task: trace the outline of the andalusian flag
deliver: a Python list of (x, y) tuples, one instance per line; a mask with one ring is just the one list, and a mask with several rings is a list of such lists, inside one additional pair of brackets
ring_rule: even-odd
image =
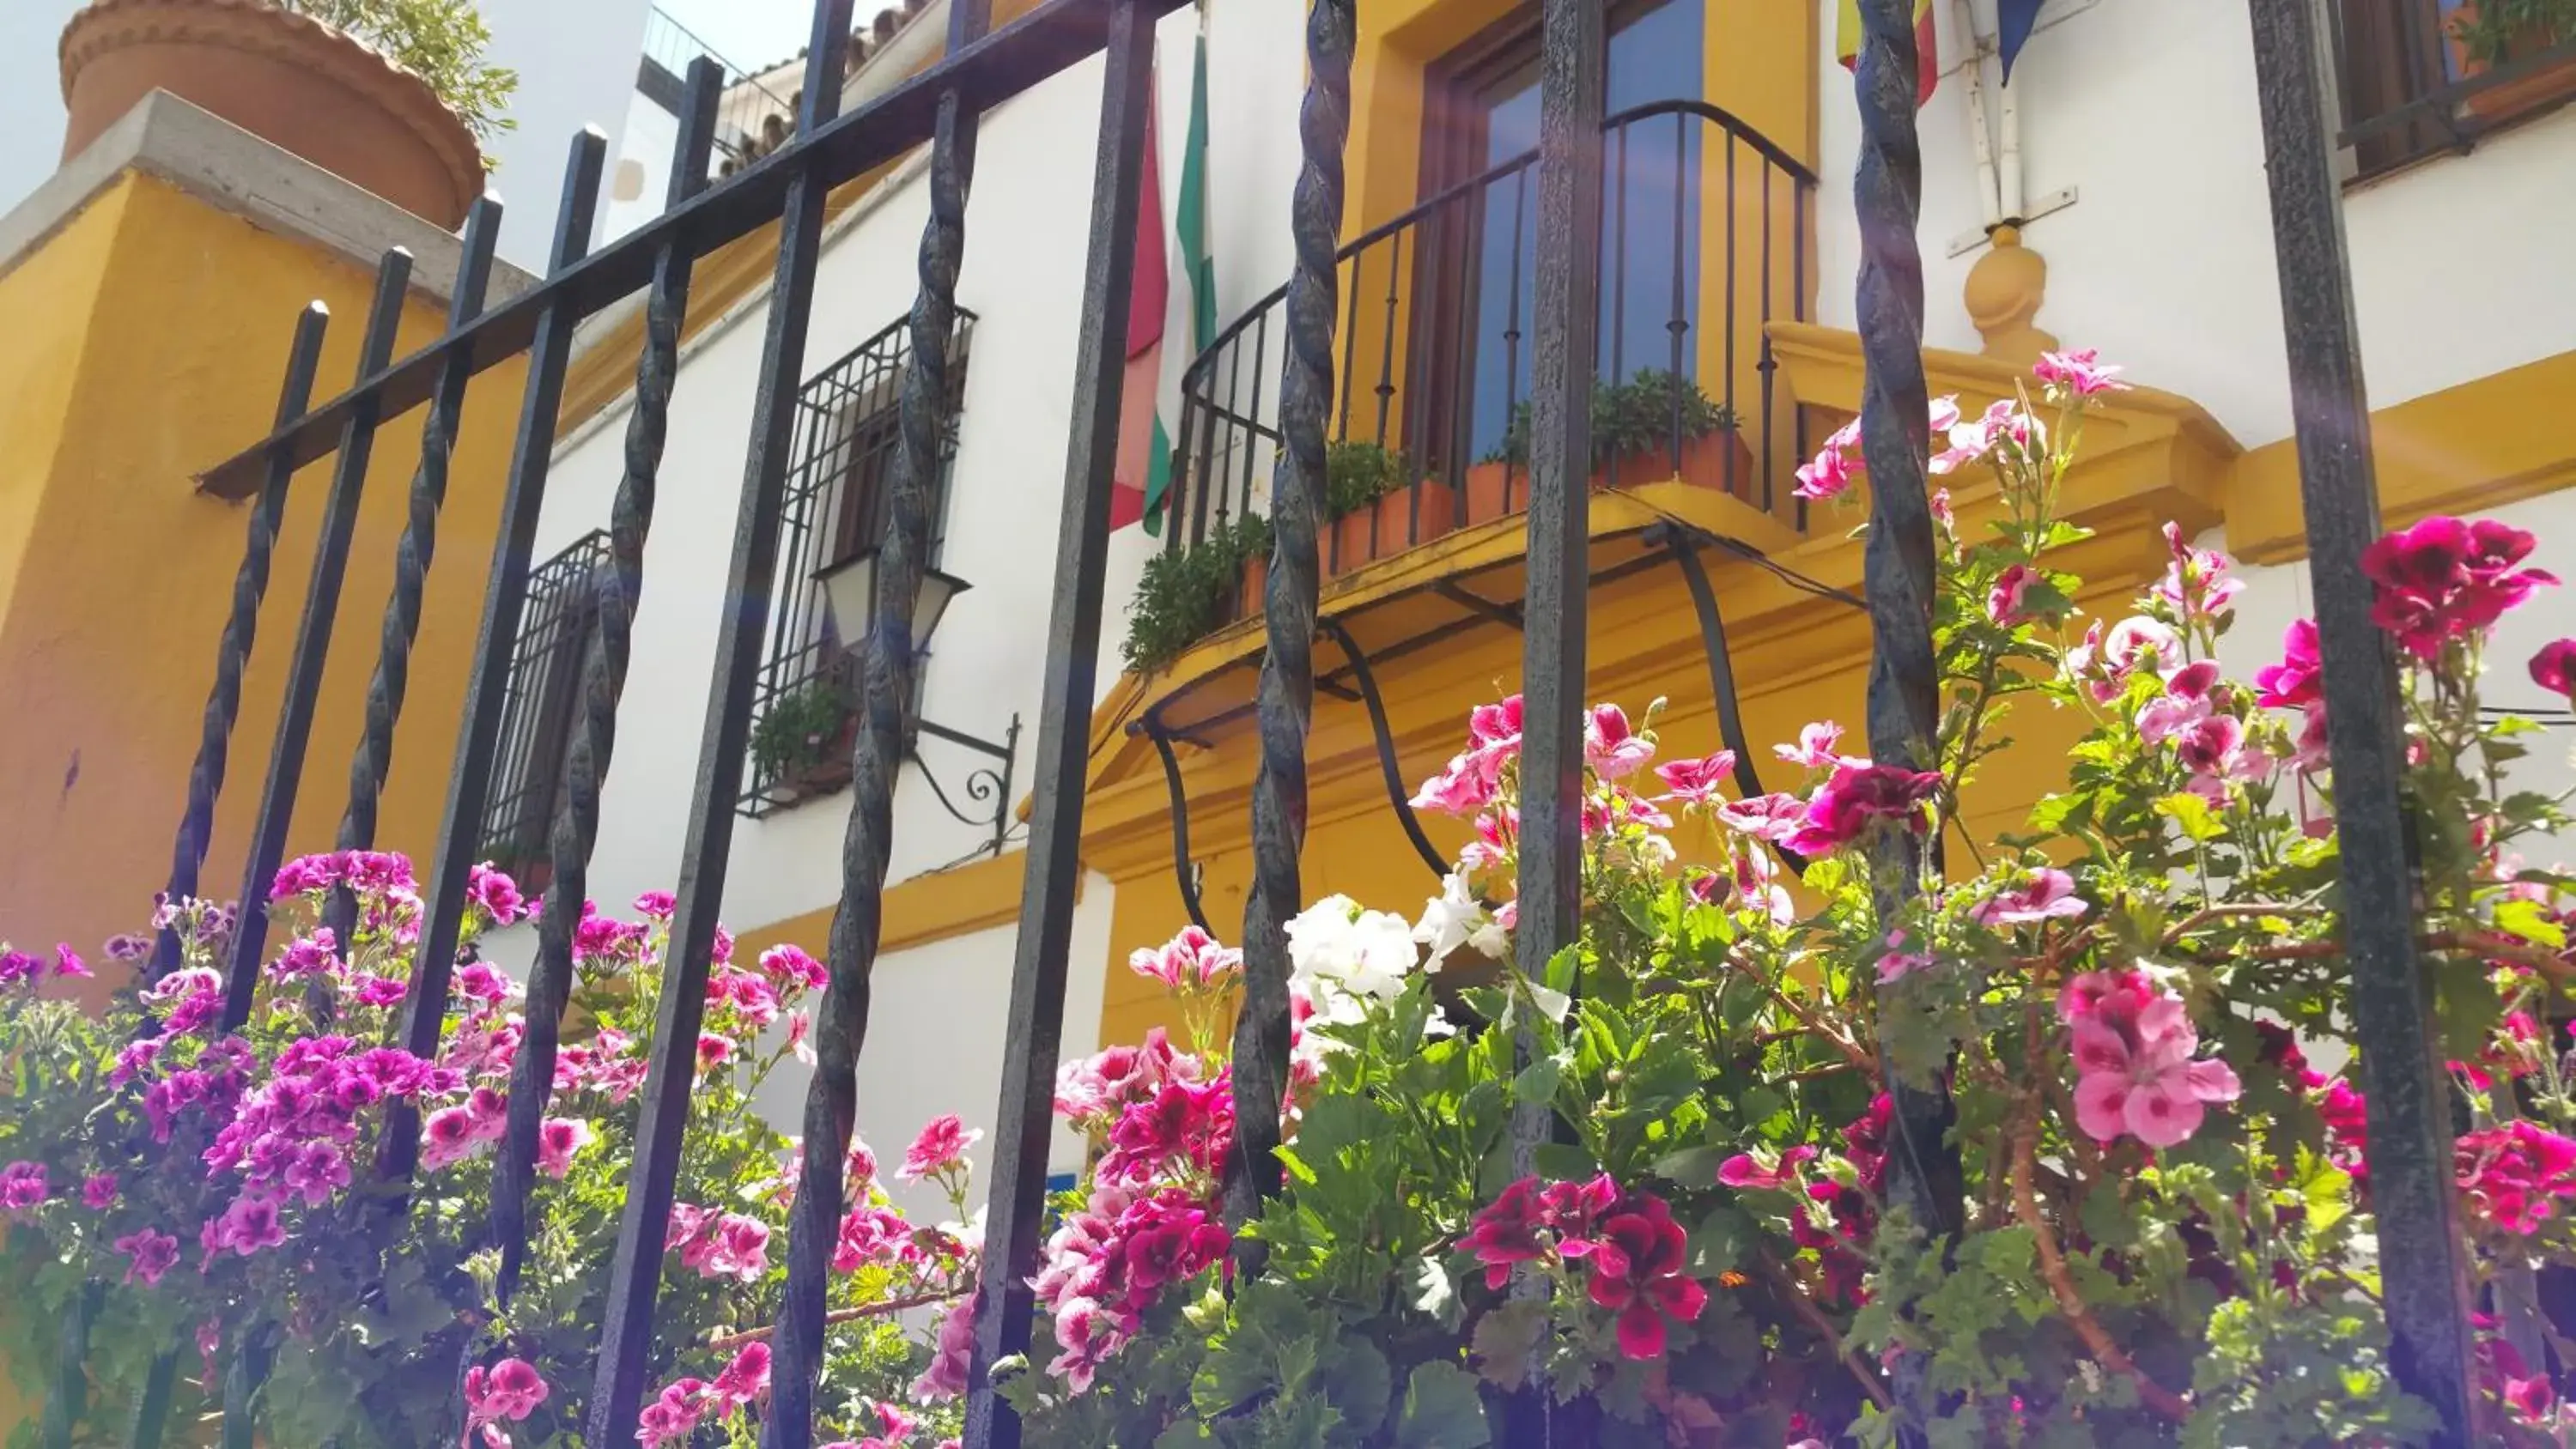
[(1178, 191), (1166, 237), (1157, 101), (1149, 106), (1143, 176), (1138, 211), (1139, 237), (1127, 329), (1127, 349), (1112, 529), (1142, 520), (1148, 533), (1159, 534), (1171, 487), (1173, 455), (1180, 420), (1183, 374), (1190, 362), (1214, 343), (1217, 330), (1212, 262), (1206, 242), (1205, 204), (1207, 136), (1206, 11), (1202, 3), (1193, 51), (1189, 110)]
[[(1914, 9), (1918, 58), (1918, 107), (1927, 102), (1936, 89), (1940, 73), (1933, 13), (1935, 0), (1914, 0)], [(1837, 56), (1845, 67), (1855, 69), (1862, 44), (1862, 24), (1857, 0), (1838, 0)]]

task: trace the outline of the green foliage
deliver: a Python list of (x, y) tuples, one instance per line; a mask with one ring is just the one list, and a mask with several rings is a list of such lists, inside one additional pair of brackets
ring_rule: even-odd
[(2448, 28), (2473, 60), (2491, 68), (2576, 38), (2576, 0), (2477, 0), (2476, 5), (2464, 7), (2451, 17)]
[(1379, 499), (1407, 488), (1423, 475), (1407, 455), (1371, 442), (1344, 441), (1327, 444), (1325, 519), (1329, 523), (1374, 505)]
[[(1595, 379), (1590, 416), (1593, 467), (1598, 470), (1616, 459), (1650, 454), (1673, 447), (1677, 441), (1697, 440), (1721, 431), (1735, 431), (1740, 424), (1730, 408), (1709, 398), (1693, 380), (1661, 369), (1639, 368), (1624, 382), (1614, 383)], [(1531, 405), (1525, 401), (1516, 406), (1499, 448), (1480, 461), (1527, 464)]]
[(1249, 560), (1268, 557), (1272, 541), (1266, 518), (1255, 515), (1211, 526), (1201, 542), (1178, 549), (1157, 550), (1147, 561), (1129, 608), (1129, 629), (1120, 649), (1127, 669), (1148, 673), (1165, 667), (1228, 620)]
[(515, 71), (483, 62), (492, 37), (473, 0), (280, 0), (287, 9), (308, 15), (373, 47), (421, 79), (485, 141), (516, 127), (504, 111), (520, 80)]
[(752, 731), (749, 753), (759, 779), (775, 783), (788, 780), (831, 761), (843, 730), (856, 708), (836, 680), (827, 676), (807, 683), (775, 698)]

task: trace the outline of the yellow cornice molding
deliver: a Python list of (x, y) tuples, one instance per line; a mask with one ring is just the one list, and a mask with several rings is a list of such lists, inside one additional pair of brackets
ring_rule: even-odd
[[(2371, 432), (2383, 521), (2393, 529), (2438, 512), (2479, 512), (2576, 485), (2576, 393), (2576, 349), (2372, 411)], [(2283, 563), (2303, 558), (2307, 552), (2295, 438), (2285, 438), (2252, 450), (2237, 461), (2225, 497), (2229, 549), (2244, 562)]]
[[(1021, 849), (946, 870), (915, 876), (884, 891), (879, 951), (894, 952), (1014, 923), (1019, 916), (1026, 861)], [(748, 960), (777, 943), (792, 943), (818, 955), (824, 952), (835, 907), (827, 907), (742, 932), (737, 941), (737, 959)]]

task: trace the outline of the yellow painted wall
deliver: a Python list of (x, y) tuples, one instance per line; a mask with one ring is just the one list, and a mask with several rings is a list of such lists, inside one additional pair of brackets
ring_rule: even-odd
[[(94, 948), (107, 934), (138, 928), (163, 882), (248, 513), (196, 493), (192, 477), (267, 432), (297, 311), (319, 296), (334, 312), (317, 391), (329, 396), (350, 380), (371, 286), (371, 266), (261, 230), (156, 178), (128, 172), (0, 283), (9, 342), (0, 355), (0, 535), (21, 547), (0, 591), (0, 699), (8, 702), (0, 775), (0, 936)], [(469, 395), (379, 837), (387, 847), (425, 854), (437, 825), (524, 372), (515, 362), (482, 374)], [(355, 540), (289, 850), (326, 849), (337, 826), (419, 438), (418, 413), (381, 431)], [(297, 476), (245, 693), (206, 881), (208, 893), (233, 896), (261, 786), (329, 473), (325, 464)], [(443, 325), (443, 306), (416, 293), (402, 329), (400, 351), (427, 344)]]

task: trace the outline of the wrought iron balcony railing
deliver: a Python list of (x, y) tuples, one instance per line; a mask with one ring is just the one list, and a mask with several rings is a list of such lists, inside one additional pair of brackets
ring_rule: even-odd
[[(1795, 408), (1776, 395), (1768, 323), (1808, 318), (1813, 173), (1780, 146), (1728, 112), (1698, 101), (1666, 101), (1624, 111), (1606, 121), (1594, 433), (1597, 487), (1679, 480), (1716, 489), (1794, 524), (1804, 520), (1783, 479), (1806, 449)], [(1342, 247), (1338, 255), (1342, 300), (1327, 509), (1320, 564), (1331, 575), (1523, 509), (1528, 500), (1527, 434), (1535, 304), (1536, 152), (1454, 185)], [(1264, 515), (1279, 441), (1276, 382), (1287, 345), (1284, 287), (1237, 318), (1187, 369), (1165, 547), (1190, 548)]]

